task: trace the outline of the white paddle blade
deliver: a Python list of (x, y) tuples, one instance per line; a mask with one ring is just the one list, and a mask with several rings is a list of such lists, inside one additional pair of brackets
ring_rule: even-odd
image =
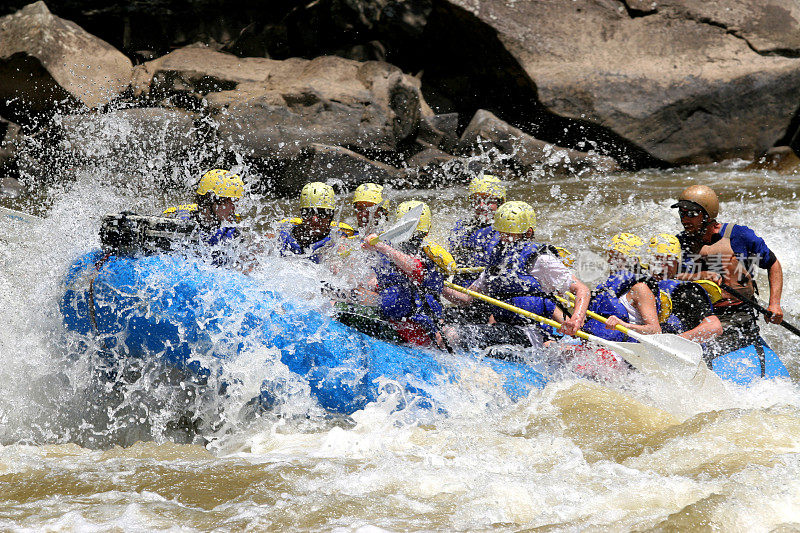
[(620, 343), (636, 354), (639, 364), (631, 363), (638, 368), (653, 371), (660, 370), (680, 377), (688, 382), (694, 377), (698, 364), (704, 364), (702, 356), (702, 347), (696, 343), (673, 334), (661, 334), (645, 335), (628, 330), (628, 335), (639, 343)]
[(731, 393), (720, 376), (708, 367), (704, 361), (698, 365), (696, 374), (691, 381), (692, 388), (710, 401), (716, 401), (731, 399)]
[[(702, 348), (696, 343), (689, 341), (693, 346), (686, 345), (676, 342), (677, 345), (688, 347), (690, 351), (683, 353), (673, 347), (668, 349), (655, 343), (651, 344), (635, 343), (621, 343), (634, 355), (630, 359), (623, 354), (627, 361), (643, 372), (658, 376), (666, 381), (689, 387), (695, 394), (699, 394), (708, 399), (718, 399), (728, 398), (730, 394), (722, 379), (708, 367), (702, 357)], [(671, 335), (685, 342), (686, 339)], [(651, 335), (655, 337), (661, 335)]]
[(651, 346), (677, 359), (685, 361), (687, 363), (695, 364), (703, 360), (703, 356), (702, 347), (697, 343), (674, 334), (660, 334), (644, 335), (633, 331), (629, 331), (629, 336), (643, 344)]
[[(687, 344), (683, 342), (688, 340), (672, 335), (664, 334), (664, 344), (660, 346), (655, 343), (639, 343), (615, 342), (591, 336), (590, 340), (605, 346), (621, 356), (627, 362), (642, 372), (679, 385), (687, 386), (695, 393), (709, 399), (718, 399), (729, 398), (730, 394), (721, 378), (708, 367), (702, 357), (702, 349), (698, 344), (691, 341)], [(650, 337), (661, 337), (661, 335), (651, 335)], [(684, 347), (687, 352), (680, 352)]]
[(393, 226), (384, 232), (379, 236), (379, 240), (395, 243), (403, 242), (411, 238), (418, 224), (422, 214), (424, 206), (420, 204), (409, 211)]

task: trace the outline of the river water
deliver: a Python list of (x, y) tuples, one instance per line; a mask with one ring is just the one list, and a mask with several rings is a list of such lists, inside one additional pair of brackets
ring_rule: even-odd
[[(277, 415), (239, 421), (207, 437), (207, 443), (175, 444), (165, 429), (169, 411), (107, 412), (101, 425), (85, 404), (92, 377), (63, 333), (58, 306), (64, 273), (74, 259), (98, 244), (97, 232), (102, 214), (129, 209), (150, 215), (187, 194), (191, 174), (178, 172), (170, 182), (187, 185), (163, 191), (153, 160), (163, 160), (163, 154), (152, 153), (150, 170), (134, 148), (105, 153), (95, 134), (97, 160), (91, 165), (56, 169), (64, 178), (2, 205), (41, 215), (44, 219), (28, 223), (4, 220), (0, 226), (0, 431), (0, 529), (5, 530), (329, 530), (520, 530), (570, 531), (687, 530), (766, 531), (800, 529), (800, 390), (788, 381), (759, 382), (746, 389), (728, 384), (730, 398), (701, 398), (647, 376), (630, 375), (602, 384), (567, 375), (516, 403), (495, 397), (472, 382), (446, 385), (447, 414), (396, 411), (391, 401), (373, 403), (350, 417), (331, 417), (320, 411), (310, 397), (299, 394)], [(626, 230), (645, 236), (679, 230), (679, 220), (669, 206), (685, 185), (702, 182), (716, 188), (722, 201), (720, 218), (748, 225), (761, 235), (782, 261), (785, 279), (783, 304), (788, 322), (800, 323), (800, 203), (797, 176), (747, 170), (737, 161), (707, 167), (549, 179), (535, 173), (511, 181), (509, 197), (529, 201), (538, 211), (537, 237), (576, 251), (599, 250), (609, 235)], [(393, 191), (395, 197), (428, 199), (435, 213), (434, 234), (442, 237), (467, 207), (462, 186), (431, 190)], [(261, 196), (245, 200), (242, 209), (259, 230), (292, 211), (295, 203)], [(799, 340), (775, 325), (762, 325), (762, 333), (796, 376), (800, 376)], [(271, 272), (292, 289), (293, 272), (273, 260)], [(135, 392), (142, 403), (163, 393), (144, 383)], [(260, 369), (257, 353), (241, 365)]]

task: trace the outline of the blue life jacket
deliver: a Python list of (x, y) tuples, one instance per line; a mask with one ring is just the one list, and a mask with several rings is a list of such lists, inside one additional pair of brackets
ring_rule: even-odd
[(336, 231), (343, 237), (351, 236), (355, 234), (355, 230), (345, 223), (335, 222), (331, 222), (329, 234), (323, 238), (315, 242), (303, 246), (296, 238), (293, 233), (294, 228), (302, 224), (303, 219), (298, 217), (293, 218), (283, 219), (280, 223), (282, 227), (278, 233), (278, 249), (281, 256), (285, 256), (290, 254), (301, 255), (308, 254), (308, 259), (314, 263), (319, 264), (323, 258), (322, 250), (332, 239), (331, 232)]
[(202, 232), (201, 239), (206, 245), (214, 246), (222, 243), (225, 241), (231, 240), (239, 236), (240, 233), (237, 227), (221, 227), (209, 233)]
[[(614, 273), (601, 283), (593, 290), (588, 310), (606, 317), (615, 316), (626, 322), (630, 320), (629, 313), (620, 300), (635, 284), (642, 282), (646, 282), (655, 296), (657, 312), (661, 311), (661, 298), (655, 281), (647, 277), (639, 275), (627, 270), (623, 270)], [(607, 329), (604, 323), (590, 317), (586, 322), (583, 329), (588, 333), (609, 340), (617, 342), (626, 342), (631, 340), (625, 334), (614, 329)]]
[[(495, 298), (503, 300), (514, 306), (547, 318), (552, 318), (556, 305), (543, 290), (539, 281), (529, 273), (530, 269), (541, 254), (550, 253), (557, 257), (557, 252), (550, 246), (529, 241), (519, 241), (511, 246), (494, 246), (489, 258), (485, 278), (489, 295)], [(498, 322), (520, 325), (528, 324), (524, 318), (513, 312), (498, 308), (491, 311)], [(540, 325), (546, 332), (552, 332), (552, 327)]]
[(421, 251), (419, 243), (408, 242), (397, 246), (401, 251), (418, 257), (423, 263), (424, 275), (421, 283), (415, 283), (386, 257), (382, 255), (380, 262), (374, 269), (376, 273), (379, 297), (379, 310), (384, 319), (413, 321), (421, 324), (432, 337), (438, 330), (437, 322), (443, 316), (443, 306), (439, 300), (444, 284), (445, 276), (439, 272), (434, 261)]
[[(491, 225), (479, 226), (459, 220), (451, 232), (449, 240), (450, 249), (459, 267), (484, 267), (488, 265), (494, 248), (499, 242), (500, 238), (499, 233), (493, 229)], [(459, 285), (468, 286), (478, 278), (479, 273), (472, 273), (468, 274), (460, 274), (455, 277), (453, 282)]]
[(548, 251), (548, 247), (541, 244), (529, 241), (518, 241), (517, 243), (504, 247), (495, 247), (489, 259), (485, 278), (487, 285), (487, 289), (492, 296), (501, 299), (515, 296), (538, 295), (543, 295), (540, 282), (534, 277), (529, 274), (530, 268), (540, 254)]
[(311, 262), (319, 264), (322, 259), (322, 254), (317, 252), (333, 240), (329, 235), (305, 247), (303, 247), (293, 235), (291, 228), (280, 230), (278, 234), (279, 252), (283, 257), (289, 254), (301, 255), (308, 254), (308, 258)]
[(229, 266), (234, 264), (237, 258), (235, 247), (230, 246), (240, 235), (238, 228), (232, 227), (222, 227), (210, 232), (200, 231), (200, 241), (210, 248), (211, 261), (214, 266)]

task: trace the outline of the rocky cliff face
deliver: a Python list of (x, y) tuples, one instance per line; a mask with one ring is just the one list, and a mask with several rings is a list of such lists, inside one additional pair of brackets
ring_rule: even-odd
[(674, 163), (703, 162), (731, 157), (753, 158), (783, 137), (797, 107), (800, 82), (800, 4), (787, 0), (746, 1), (742, 0), (605, 1), (583, 0), (564, 2), (553, 0), (526, 2), (452, 0), (498, 32), (497, 36), (535, 85), (540, 103), (560, 116), (586, 120), (605, 127), (657, 157)]
[[(787, 144), (797, 131), (800, 76), (800, 5), (791, 0), (571, 0), (334, 0), (269, 2), (209, 0), (118, 2), (54, 0), (48, 4), (8, 5), (0, 29), (0, 51), (0, 114), (31, 130), (31, 116), (47, 116), (59, 101), (71, 109), (100, 108), (109, 104), (157, 109), (182, 108), (196, 123), (194, 142), (215, 142), (221, 151), (233, 150), (279, 169), (298, 168), (292, 161), (309, 153), (344, 153), (322, 147), (338, 147), (353, 155), (347, 161), (370, 160), (387, 176), (386, 163), (410, 177), (458, 160), (490, 142), (499, 149), (514, 172), (604, 171), (617, 167), (600, 156), (610, 156), (624, 169), (714, 161), (730, 157), (755, 158), (777, 144)], [(551, 153), (535, 143), (571, 149), (570, 162), (554, 170), (537, 155)], [(489, 125), (475, 115), (491, 118), (491, 128), (477, 137), (471, 124)]]

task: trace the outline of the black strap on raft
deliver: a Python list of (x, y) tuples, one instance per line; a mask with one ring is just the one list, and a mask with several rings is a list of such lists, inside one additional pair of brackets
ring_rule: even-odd
[(755, 341), (754, 346), (759, 357), (760, 364), (761, 370), (761, 376), (763, 379), (766, 375), (766, 369), (765, 352), (760, 338)]
[(404, 340), (391, 325), (380, 317), (374, 309), (365, 306), (348, 303), (340, 302), (335, 304), (336, 318), (341, 323), (377, 339), (396, 343), (400, 343)]
[(99, 329), (97, 325), (95, 307), (95, 298), (94, 283), (101, 270), (104, 265), (113, 254), (107, 251), (95, 264), (93, 269), (89, 276), (89, 285), (87, 293), (87, 305), (90, 322), (95, 332), (98, 333)]

